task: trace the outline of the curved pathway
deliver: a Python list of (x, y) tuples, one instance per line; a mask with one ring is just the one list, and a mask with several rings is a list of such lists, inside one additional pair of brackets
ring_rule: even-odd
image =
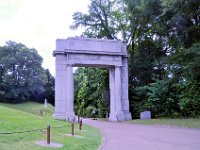
[(118, 123), (101, 121), (86, 119), (82, 120), (87, 124), (96, 127), (100, 129), (104, 137), (104, 141), (102, 146), (101, 146), (100, 150), (200, 150), (200, 129), (192, 129), (172, 127), (157, 126), (149, 125), (151, 126), (143, 125), (139, 125), (123, 123)]

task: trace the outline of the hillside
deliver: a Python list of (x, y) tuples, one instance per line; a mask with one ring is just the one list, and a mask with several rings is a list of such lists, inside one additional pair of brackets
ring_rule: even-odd
[[(53, 111), (53, 106), (49, 106), (46, 110), (43, 105), (35, 103), (27, 103), (14, 105), (12, 104), (4, 104), (0, 103), (0, 150), (41, 150), (50, 149), (35, 145), (35, 141), (46, 140), (46, 128), (49, 123), (51, 127), (51, 140), (60, 143), (65, 146), (59, 149), (82, 150), (80, 149), (90, 150), (97, 149), (101, 142), (101, 133), (97, 129), (84, 125), (83, 129), (84, 128), (88, 132), (81, 132), (75, 129), (75, 133), (85, 137), (83, 138), (77, 138), (65, 136), (65, 134), (70, 133), (71, 129), (71, 125), (66, 122), (53, 119), (51, 114)], [(43, 129), (40, 131), (35, 131), (23, 133), (9, 134), (1, 134), (7, 132), (14, 132), (32, 130), (36, 129)], [(45, 112), (44, 116), (40, 116), (40, 112), (41, 108)], [(78, 125), (75, 125), (75, 128), (78, 128)]]

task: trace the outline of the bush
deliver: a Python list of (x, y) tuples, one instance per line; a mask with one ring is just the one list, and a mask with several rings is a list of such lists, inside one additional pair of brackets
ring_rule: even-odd
[(88, 106), (85, 111), (85, 116), (91, 118), (95, 117), (96, 113), (96, 108), (92, 106)]
[(185, 85), (180, 89), (181, 91), (180, 99), (179, 104), (181, 111), (182, 115), (185, 117), (199, 117), (200, 115), (200, 83), (199, 83), (196, 81), (192, 82), (189, 82), (185, 83)]

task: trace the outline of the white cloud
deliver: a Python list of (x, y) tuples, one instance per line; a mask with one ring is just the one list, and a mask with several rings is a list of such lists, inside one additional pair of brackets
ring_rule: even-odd
[(82, 30), (75, 31), (71, 31), (69, 28), (73, 21), (72, 18), (72, 14), (77, 11), (87, 12), (87, 7), (89, 3), (89, 0), (0, 0), (0, 8), (4, 8), (0, 10), (0, 43), (1, 45), (5, 43), (5, 41), (11, 40), (22, 43), (29, 47), (33, 47), (37, 49), (39, 53), (44, 59), (43, 66), (46, 68), (50, 69), (51, 73), (54, 74), (54, 59), (52, 55), (53, 51), (55, 48), (55, 40), (58, 38), (66, 38), (70, 36), (80, 35)]

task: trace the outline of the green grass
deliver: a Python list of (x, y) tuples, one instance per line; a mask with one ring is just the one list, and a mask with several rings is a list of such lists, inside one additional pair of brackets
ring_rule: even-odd
[(139, 124), (154, 125), (158, 125), (173, 126), (188, 128), (200, 128), (200, 119), (154, 119), (146, 120), (142, 120), (136, 119), (138, 120), (127, 121), (130, 123)]
[[(63, 127), (61, 128), (51, 128), (51, 141), (59, 142), (64, 145), (61, 149), (60, 147), (59, 150), (67, 150), (65, 149), (74, 150), (93, 150), (97, 149), (101, 143), (101, 135), (100, 131), (96, 129), (86, 125), (83, 126), (83, 129), (86, 130), (85, 132), (77, 130), (76, 129), (74, 133), (82, 136), (85, 138), (79, 138), (69, 137), (64, 134), (70, 133), (71, 129), (71, 125), (68, 123), (63, 121), (55, 120), (49, 114), (53, 112), (53, 107), (49, 106), (46, 110), (42, 105), (35, 103), (29, 103), (13, 105), (9, 104), (4, 104), (0, 103), (0, 133), (4, 132), (13, 132), (18, 131), (31, 130), (41, 128), (45, 128), (49, 123), (53, 127)], [(41, 147), (36, 145), (34, 141), (46, 140), (46, 129), (42, 130), (44, 131), (40, 131), (25, 133), (18, 134), (2, 135), (0, 134), (0, 149), (3, 150), (49, 150), (50, 148)], [(39, 116), (41, 108), (47, 114), (43, 116)], [(78, 129), (77, 123), (74, 127)]]
[(29, 113), (35, 114), (36, 115), (40, 115), (40, 110), (41, 110), (47, 114), (53, 114), (54, 110), (54, 107), (51, 105), (49, 103), (47, 108), (45, 108), (43, 104), (32, 102), (25, 102), (27, 103), (14, 104), (10, 105), (12, 104), (4, 103), (0, 103), (1, 106), (3, 106), (14, 109)]

